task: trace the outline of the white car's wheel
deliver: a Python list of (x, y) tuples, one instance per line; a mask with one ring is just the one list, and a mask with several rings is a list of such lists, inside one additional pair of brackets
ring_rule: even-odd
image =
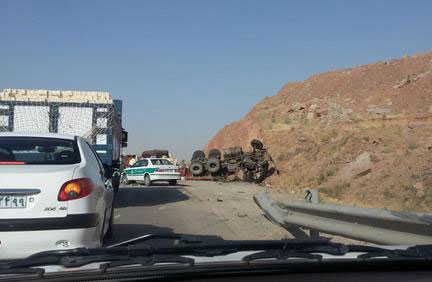
[(122, 183), (126, 185), (130, 184), (130, 183), (126, 174), (124, 172), (121, 177), (121, 183)]
[(113, 235), (113, 229), (114, 213), (114, 206), (112, 206), (110, 213), (110, 218), (108, 222), (109, 225), (108, 226), (107, 232), (105, 234), (104, 239), (110, 239)]
[[(114, 206), (113, 208), (112, 206), (111, 211), (105, 210), (101, 230), (100, 239), (101, 245), (103, 245), (105, 240), (111, 238), (112, 236), (112, 229), (114, 214)], [(106, 224), (108, 224), (107, 230), (108, 231), (104, 232), (106, 228)], [(109, 219), (108, 223), (106, 223), (107, 216)]]
[(101, 246), (103, 246), (105, 234), (104, 235), (105, 226), (106, 216), (108, 216), (107, 214), (107, 210), (104, 211), (104, 217), (103, 215), (102, 222), (100, 224), (102, 225), (100, 231), (100, 236), (99, 234), (100, 242)]
[(151, 180), (149, 175), (147, 174), (146, 176), (145, 174), (144, 181), (145, 186), (150, 186), (151, 184)]

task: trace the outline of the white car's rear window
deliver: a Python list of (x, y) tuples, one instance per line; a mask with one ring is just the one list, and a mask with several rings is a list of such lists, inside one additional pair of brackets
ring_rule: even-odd
[(27, 137), (0, 137), (0, 165), (13, 164), (51, 164), (55, 165), (62, 164), (75, 164), (81, 162), (79, 151), (75, 140), (71, 140), (51, 138)]
[(151, 159), (151, 163), (154, 165), (172, 165), (172, 164), (169, 160), (165, 159)]

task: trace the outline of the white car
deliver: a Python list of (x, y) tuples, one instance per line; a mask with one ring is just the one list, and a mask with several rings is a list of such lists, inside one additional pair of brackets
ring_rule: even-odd
[(39, 251), (83, 247), (100, 247), (104, 236), (111, 233), (111, 229), (113, 217), (113, 200), (114, 196), (112, 187), (105, 177), (104, 168), (97, 154), (89, 143), (84, 138), (50, 133), (46, 134), (38, 133), (33, 134), (21, 133), (0, 133), (0, 259), (24, 257)]
[(121, 178), (122, 183), (127, 184), (131, 181), (143, 181), (146, 186), (150, 186), (152, 182), (161, 181), (168, 181), (170, 185), (176, 185), (178, 180), (182, 179), (181, 178), (178, 167), (170, 162), (169, 160), (161, 158), (146, 158), (144, 159), (138, 160), (135, 164), (128, 168), (124, 169)]

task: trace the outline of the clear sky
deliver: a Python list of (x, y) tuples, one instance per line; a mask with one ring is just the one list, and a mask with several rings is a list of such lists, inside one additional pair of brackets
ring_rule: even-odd
[(378, 1), (319, 1), (225, 0), (165, 1), (161, 0), (147, 1), (43, 1), (0, 0), (0, 88), (22, 88), (109, 91), (115, 98), (124, 100), (124, 126), (129, 132), (129, 152), (140, 152), (145, 149), (169, 149), (182, 158), (190, 158), (193, 150), (202, 148), (213, 135), (226, 124), (242, 118), (262, 97), (274, 95), (288, 81), (305, 79), (312, 74), (324, 71), (425, 52), (432, 47), (432, 1)]

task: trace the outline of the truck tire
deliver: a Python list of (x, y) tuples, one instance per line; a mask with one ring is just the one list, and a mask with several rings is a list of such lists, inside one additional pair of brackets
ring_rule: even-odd
[(221, 151), (217, 149), (211, 149), (208, 154), (208, 158), (211, 159), (211, 158), (215, 158), (220, 160), (221, 158)]
[(256, 139), (253, 139), (251, 142), (251, 146), (255, 146), (256, 148), (261, 150), (264, 146), (262, 142)]
[(146, 186), (150, 186), (151, 184), (151, 180), (149, 175), (147, 173), (144, 177), (144, 185)]
[(205, 153), (203, 151), (199, 150), (198, 150), (194, 152), (192, 156), (192, 161), (198, 159), (205, 159)]
[(204, 170), (203, 164), (202, 163), (198, 161), (195, 161), (191, 163), (190, 168), (191, 173), (195, 176), (198, 176), (202, 174)]
[(220, 160), (216, 158), (210, 158), (207, 163), (206, 167), (209, 172), (212, 173), (216, 173), (220, 170), (221, 164), (220, 165)]

